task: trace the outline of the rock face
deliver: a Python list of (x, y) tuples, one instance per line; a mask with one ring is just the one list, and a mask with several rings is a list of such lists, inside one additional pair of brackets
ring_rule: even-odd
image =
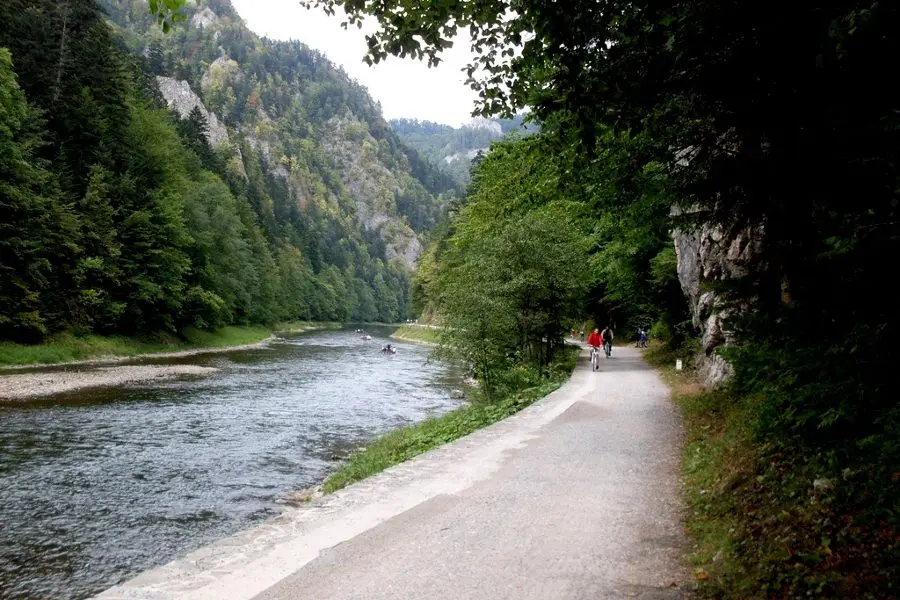
[(378, 150), (374, 140), (368, 135), (366, 126), (348, 111), (343, 116), (331, 118), (328, 122), (323, 146), (341, 180), (355, 203), (355, 217), (366, 230), (377, 231), (385, 243), (387, 258), (391, 260), (399, 260), (412, 270), (423, 250), (421, 242), (415, 232), (405, 223), (396, 218), (396, 207), (395, 194), (403, 191), (410, 181), (388, 169), (376, 159)]
[(190, 21), (190, 26), (196, 28), (204, 28), (216, 22), (218, 18), (216, 14), (208, 7), (204, 7), (203, 9), (193, 15)]
[(698, 362), (701, 382), (707, 387), (713, 388), (723, 383), (732, 373), (732, 367), (717, 353), (717, 349), (727, 345), (733, 341), (733, 333), (726, 328), (725, 321), (739, 310), (748, 308), (754, 302), (751, 298), (745, 307), (725, 307), (718, 292), (711, 289), (715, 284), (744, 277), (753, 269), (760, 268), (759, 258), (763, 236), (762, 227), (748, 227), (728, 236), (721, 227), (705, 224), (691, 230), (674, 230), (673, 237), (678, 260), (677, 264), (678, 276), (692, 313), (694, 327), (699, 329), (701, 336), (701, 351)]
[(470, 162), (477, 156), (479, 152), (486, 154), (490, 152), (490, 147), (484, 147), (482, 148), (478, 148), (470, 149), (464, 152), (459, 152), (451, 155), (444, 158), (444, 161), (449, 164), (459, 160), (465, 160)]
[(200, 99), (187, 82), (170, 77), (156, 76), (158, 86), (169, 107), (175, 110), (181, 118), (186, 118), (196, 106), (207, 120), (208, 126), (207, 138), (211, 146), (215, 147), (221, 144), (230, 144), (228, 132), (225, 126), (219, 120), (215, 113), (208, 111)]
[(482, 117), (476, 117), (463, 125), (462, 128), (479, 129), (483, 129), (493, 132), (497, 137), (501, 137), (503, 134), (502, 126), (496, 121)]

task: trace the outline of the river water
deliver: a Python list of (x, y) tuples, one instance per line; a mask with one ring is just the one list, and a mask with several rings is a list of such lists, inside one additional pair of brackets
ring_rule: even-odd
[(428, 360), (428, 348), (399, 342), (396, 356), (379, 352), (391, 329), (372, 329), (373, 341), (363, 341), (351, 330), (326, 330), (286, 338), (265, 349), (196, 356), (168, 362), (196, 364), (221, 369), (212, 376), (126, 387), (84, 391), (48, 398), (0, 405), (0, 600), (70, 600), (86, 598), (149, 568), (278, 514), (284, 494), (320, 482), (346, 454), (387, 430), (451, 410), (460, 402), (450, 397), (460, 378), (452, 370)]

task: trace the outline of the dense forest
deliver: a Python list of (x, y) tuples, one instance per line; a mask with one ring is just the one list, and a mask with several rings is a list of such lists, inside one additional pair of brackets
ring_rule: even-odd
[(138, 334), (179, 331), (184, 326), (212, 328), (228, 324), (267, 323), (293, 319), (395, 321), (406, 317), (409, 273), (421, 249), (421, 238), (435, 225), (456, 189), (454, 182), (398, 140), (365, 90), (316, 52), (300, 44), (263, 41), (248, 31), (226, 0), (185, 8), (179, 26), (164, 34), (144, 2), (38, 1), (11, 0), (0, 5), (0, 204), (0, 338), (36, 342), (61, 329)]
[(649, 324), (674, 356), (695, 358), (701, 380), (712, 388), (685, 401), (691, 454), (685, 456), (686, 490), (701, 595), (718, 598), (895, 598), (900, 577), (900, 406), (896, 375), (898, 304), (884, 288), (900, 249), (900, 97), (880, 68), (886, 58), (900, 56), (900, 6), (859, 1), (784, 3), (738, 1), (723, 3), (617, 1), (560, 3), (439, 0), (420, 5), (396, 1), (310, 0), (307, 4), (347, 9), (349, 23), (371, 16), (381, 27), (368, 41), (370, 62), (401, 54), (434, 62), (463, 25), (478, 53), (469, 73), (483, 116), (510, 115), (527, 105), (542, 125), (540, 135), (499, 144), (476, 169), (469, 192), (421, 263), (413, 289), (415, 303), (446, 325), (447, 348), (471, 363), (487, 389), (501, 389), (524, 365), (545, 366), (562, 342), (565, 331), (586, 317), (617, 328), (620, 339)]

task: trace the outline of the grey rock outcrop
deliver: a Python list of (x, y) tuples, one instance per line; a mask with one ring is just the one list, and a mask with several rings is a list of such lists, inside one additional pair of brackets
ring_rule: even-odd
[(404, 222), (397, 218), (395, 193), (403, 191), (405, 182), (375, 158), (377, 150), (376, 143), (362, 123), (348, 111), (344, 116), (333, 117), (327, 122), (328, 132), (324, 139), (323, 148), (332, 159), (334, 166), (350, 196), (354, 201), (356, 218), (366, 230), (377, 231), (385, 243), (388, 260), (399, 260), (412, 270), (423, 250), (421, 242), (415, 232)]
[(688, 230), (674, 230), (673, 235), (677, 259), (678, 277), (689, 304), (694, 326), (699, 330), (701, 338), (701, 351), (698, 359), (699, 375), (703, 385), (711, 388), (721, 385), (732, 373), (732, 367), (718, 354), (717, 350), (733, 342), (733, 332), (727, 328), (727, 320), (739, 311), (748, 309), (755, 302), (751, 297), (744, 306), (726, 306), (720, 294), (713, 289), (714, 284), (740, 279), (755, 269), (760, 268), (760, 258), (763, 235), (762, 227), (747, 227), (729, 235), (718, 225), (702, 224)]
[(230, 144), (228, 132), (225, 126), (219, 120), (215, 113), (208, 111), (197, 94), (191, 88), (188, 82), (170, 77), (157, 76), (157, 84), (169, 107), (175, 110), (181, 118), (186, 118), (196, 106), (207, 120), (208, 127), (207, 138), (211, 146), (215, 147), (221, 144)]
[(203, 28), (213, 24), (218, 20), (217, 15), (209, 7), (205, 7), (193, 15), (189, 23), (191, 27), (198, 28)]

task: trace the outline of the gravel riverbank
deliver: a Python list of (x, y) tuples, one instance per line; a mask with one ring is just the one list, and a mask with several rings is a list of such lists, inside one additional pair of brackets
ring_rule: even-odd
[(218, 369), (193, 365), (123, 365), (84, 370), (41, 372), (4, 375), (0, 376), (0, 401), (10, 401), (63, 393), (85, 388), (101, 387), (161, 381), (187, 375), (202, 376), (216, 372)]

